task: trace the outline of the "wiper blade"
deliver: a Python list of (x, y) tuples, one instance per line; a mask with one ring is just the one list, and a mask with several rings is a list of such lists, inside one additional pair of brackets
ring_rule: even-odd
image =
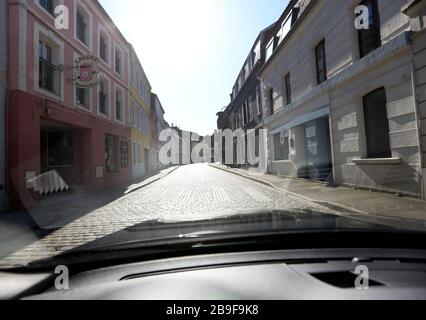
[(158, 259), (190, 254), (191, 255), (218, 252), (239, 251), (250, 251), (256, 248), (263, 250), (267, 247), (273, 246), (288, 249), (313, 248), (351, 246), (362, 247), (406, 247), (413, 248), (417, 246), (424, 248), (426, 234), (415, 232), (402, 232), (397, 230), (359, 229), (314, 229), (303, 231), (299, 230), (254, 232), (250, 233), (245, 232), (228, 234), (219, 234), (213, 233), (209, 235), (195, 234), (184, 234), (155, 241), (143, 240), (136, 240), (92, 249), (76, 250), (46, 259), (35, 261), (20, 269), (27, 270), (44, 269), (62, 264), (69, 266), (76, 265), (90, 265), (94, 264), (109, 265), (116, 261), (122, 265), (123, 261), (133, 260), (142, 261), (151, 259)]

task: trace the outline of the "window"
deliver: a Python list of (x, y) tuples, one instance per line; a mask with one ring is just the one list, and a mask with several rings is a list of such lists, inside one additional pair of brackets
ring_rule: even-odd
[(151, 132), (150, 119), (148, 115), (145, 112), (136, 102), (132, 102), (132, 127), (136, 128), (137, 129), (142, 133), (147, 136), (149, 136)]
[(300, 7), (296, 7), (292, 9), (291, 26), (292, 26), (296, 23), (300, 13)]
[(54, 13), (54, 7), (53, 0), (39, 0), (39, 3), (41, 7), (42, 7), (48, 12), (53, 15)]
[(240, 110), (241, 114), (241, 126), (244, 126), (246, 122), (245, 117), (245, 110), (244, 105), (243, 105)]
[(315, 49), (316, 66), (317, 72), (317, 83), (318, 85), (326, 81), (327, 79), (326, 59), (325, 48), (325, 40), (322, 40), (317, 46)]
[(363, 2), (359, 5), (363, 5), (368, 8), (369, 18), (369, 29), (364, 29), (358, 30), (359, 45), (360, 55), (361, 58), (367, 55), (381, 46), (380, 20), (379, 12), (378, 9), (377, 0), (368, 0)]
[(270, 113), (271, 115), (274, 114), (274, 92), (273, 88), (270, 88), (268, 93), (269, 105), (270, 109)]
[(83, 107), (87, 109), (90, 109), (90, 89), (76, 87), (76, 104)]
[(262, 115), (262, 101), (261, 90), (260, 86), (258, 86), (256, 92), (257, 105), (258, 111), (258, 115)]
[(101, 79), (99, 83), (98, 100), (98, 111), (100, 114), (108, 116), (109, 114), (109, 109), (108, 104), (109, 106), (108, 95), (108, 83), (105, 79)]
[(48, 147), (47, 154), (48, 168), (72, 166), (74, 162), (73, 145), (73, 131), (53, 131), (47, 133), (47, 145)]
[(104, 62), (108, 63), (109, 57), (109, 50), (108, 45), (109, 41), (107, 35), (103, 32), (101, 32), (99, 38), (99, 55), (100, 57)]
[(269, 43), (267, 44), (266, 49), (266, 60), (268, 60), (272, 55), (274, 51), (274, 39), (271, 39)]
[(124, 141), (121, 141), (120, 143), (121, 167), (123, 168), (127, 168), (129, 164), (129, 146), (128, 142)]
[(122, 75), (123, 63), (123, 54), (121, 50), (120, 49), (116, 47), (115, 52), (115, 70), (118, 74)]
[(276, 134), (275, 133), (274, 138), (275, 162), (276, 161), (289, 160), (289, 138), (280, 134)]
[(116, 137), (111, 135), (106, 135), (105, 138), (105, 160), (106, 172), (109, 173), (113, 173), (117, 172), (117, 168), (116, 149)]
[(40, 39), (39, 44), (39, 87), (49, 91), (55, 93), (55, 73), (57, 69), (55, 65), (53, 65), (53, 50), (51, 46)]
[(363, 98), (363, 102), (365, 125), (366, 134), (367, 152), (368, 158), (390, 158), (392, 155), (390, 144), (389, 131), (389, 124), (387, 112), (387, 107), (386, 92), (384, 88), (381, 88), (370, 93)]
[(136, 141), (133, 141), (132, 144), (132, 153), (133, 163), (137, 163), (137, 147), (136, 149), (137, 144)]
[(250, 113), (248, 101), (246, 101), (244, 105), (246, 114), (246, 123), (247, 125), (250, 121)]
[(118, 121), (122, 122), (124, 121), (123, 114), (124, 114), (123, 109), (124, 104), (123, 103), (123, 93), (121, 89), (116, 89), (115, 102), (115, 116)]
[(258, 42), (255, 47), (253, 54), (253, 67), (257, 62), (258, 61), (259, 61), (261, 57), (261, 41), (258, 41)]
[(273, 40), (273, 51), (275, 51), (279, 45), (280, 41), (280, 40), (279, 36), (275, 36)]
[(138, 163), (142, 163), (142, 146), (139, 142), (137, 145), (137, 161)]
[(89, 45), (89, 18), (88, 16), (81, 7), (77, 7), (76, 20), (76, 35), (79, 40), (86, 45)]
[(256, 100), (254, 96), (249, 96), (248, 102), (249, 108), (249, 113), (250, 121), (253, 121), (254, 119), (254, 104)]
[(287, 105), (291, 104), (292, 100), (291, 95), (291, 82), (290, 73), (288, 73), (285, 77), (285, 85), (286, 99)]

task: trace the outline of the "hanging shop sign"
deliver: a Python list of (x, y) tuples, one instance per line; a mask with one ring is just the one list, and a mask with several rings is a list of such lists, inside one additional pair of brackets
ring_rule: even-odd
[(84, 55), (75, 60), (75, 72), (76, 70), (75, 82), (77, 87), (85, 88), (89, 88), (93, 87), (97, 85), (99, 81), (98, 58), (91, 55)]

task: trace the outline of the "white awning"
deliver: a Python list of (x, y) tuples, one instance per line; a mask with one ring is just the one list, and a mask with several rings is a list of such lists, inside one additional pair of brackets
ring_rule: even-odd
[(272, 130), (271, 133), (274, 134), (281, 133), (289, 130), (290, 129), (309, 122), (313, 120), (327, 116), (330, 114), (330, 106), (326, 106), (298, 117)]

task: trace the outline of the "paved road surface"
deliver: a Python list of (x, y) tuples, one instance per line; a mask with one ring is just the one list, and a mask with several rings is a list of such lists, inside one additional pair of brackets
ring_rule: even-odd
[(267, 208), (272, 209), (314, 209), (324, 212), (324, 208), (264, 185), (224, 171), (211, 167), (205, 164), (198, 164), (181, 167), (159, 181), (91, 212), (6, 258), (0, 261), (0, 266), (22, 265), (32, 261), (53, 256), (62, 253), (142, 222), (155, 219), (182, 220), (191, 220), (209, 218), (247, 210)]

